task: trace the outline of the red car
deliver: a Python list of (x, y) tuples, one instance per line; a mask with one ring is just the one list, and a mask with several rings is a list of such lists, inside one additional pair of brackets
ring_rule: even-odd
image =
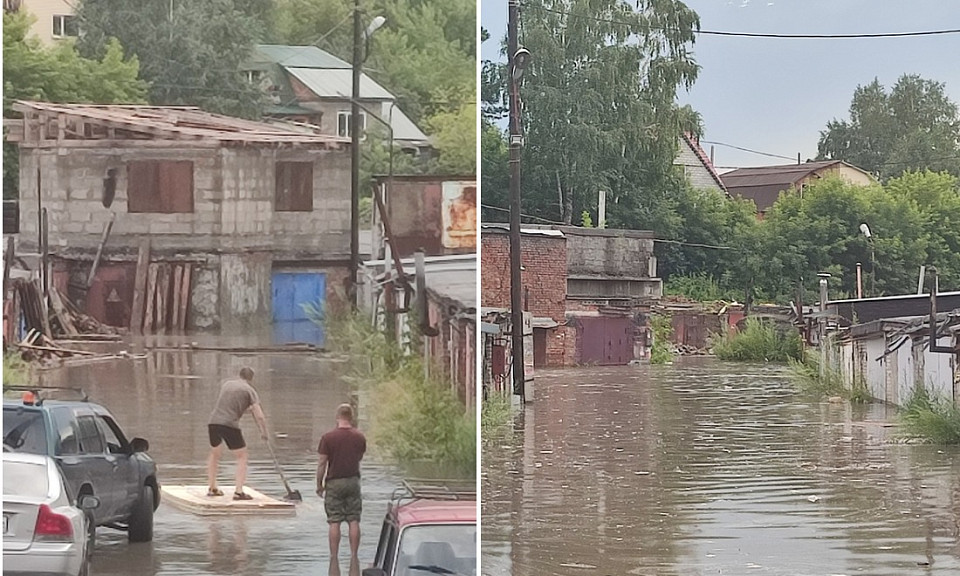
[(449, 483), (428, 485), (405, 482), (404, 487), (395, 491), (384, 520), (373, 567), (363, 570), (363, 576), (423, 576), (431, 574), (473, 576), (477, 575), (477, 507), (475, 486), (456, 486)]

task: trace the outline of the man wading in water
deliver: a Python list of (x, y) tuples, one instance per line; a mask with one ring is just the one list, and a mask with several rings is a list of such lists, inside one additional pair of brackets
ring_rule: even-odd
[(243, 492), (247, 469), (248, 453), (239, 423), (240, 418), (248, 411), (252, 413), (261, 431), (261, 438), (266, 442), (268, 438), (265, 416), (260, 405), (259, 397), (252, 385), (254, 371), (248, 367), (243, 367), (239, 373), (240, 378), (227, 380), (222, 384), (216, 406), (210, 417), (208, 427), (211, 450), (208, 461), (208, 496), (223, 496), (223, 492), (218, 488), (217, 481), (218, 468), (224, 442), (237, 458), (236, 479), (234, 500), (251, 500), (252, 496)]
[(339, 574), (338, 554), (341, 537), (341, 523), (347, 521), (349, 530), (349, 542), (351, 551), (350, 572), (359, 571), (358, 549), (360, 540), (360, 518), (362, 507), (360, 480), (360, 464), (366, 448), (365, 436), (353, 426), (353, 410), (351, 404), (341, 404), (336, 411), (337, 427), (322, 436), (318, 447), (319, 457), (317, 472), (317, 494), (323, 498), (329, 528), (330, 574)]

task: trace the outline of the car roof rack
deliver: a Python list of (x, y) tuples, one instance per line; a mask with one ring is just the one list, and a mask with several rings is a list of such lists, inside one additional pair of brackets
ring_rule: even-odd
[(403, 501), (407, 500), (411, 501), (425, 499), (455, 501), (476, 501), (476, 482), (472, 480), (464, 480), (410, 479), (404, 479), (401, 487), (395, 489), (391, 498), (398, 506)]
[(34, 405), (41, 406), (45, 400), (63, 400), (63, 398), (55, 398), (54, 395), (60, 392), (69, 392), (73, 394), (72, 400), (76, 401), (89, 402), (89, 397), (83, 389), (74, 387), (66, 387), (46, 386), (42, 387), (32, 386), (20, 386), (14, 385), (4, 387), (4, 392), (11, 391), (15, 391), (28, 392), (34, 394)]

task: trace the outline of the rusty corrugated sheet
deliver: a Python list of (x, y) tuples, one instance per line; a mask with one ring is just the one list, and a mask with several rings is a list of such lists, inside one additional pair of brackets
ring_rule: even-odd
[(456, 249), (463, 248), (475, 249), (477, 245), (477, 225), (476, 182), (442, 182), (442, 244), (444, 248)]

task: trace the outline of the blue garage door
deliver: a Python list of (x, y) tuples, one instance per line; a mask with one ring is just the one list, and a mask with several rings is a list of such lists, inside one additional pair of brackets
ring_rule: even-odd
[(301, 342), (324, 345), (324, 328), (312, 320), (304, 306), (308, 305), (321, 310), (325, 303), (326, 274), (319, 272), (274, 272), (272, 278), (272, 298), (274, 343), (279, 344)]

